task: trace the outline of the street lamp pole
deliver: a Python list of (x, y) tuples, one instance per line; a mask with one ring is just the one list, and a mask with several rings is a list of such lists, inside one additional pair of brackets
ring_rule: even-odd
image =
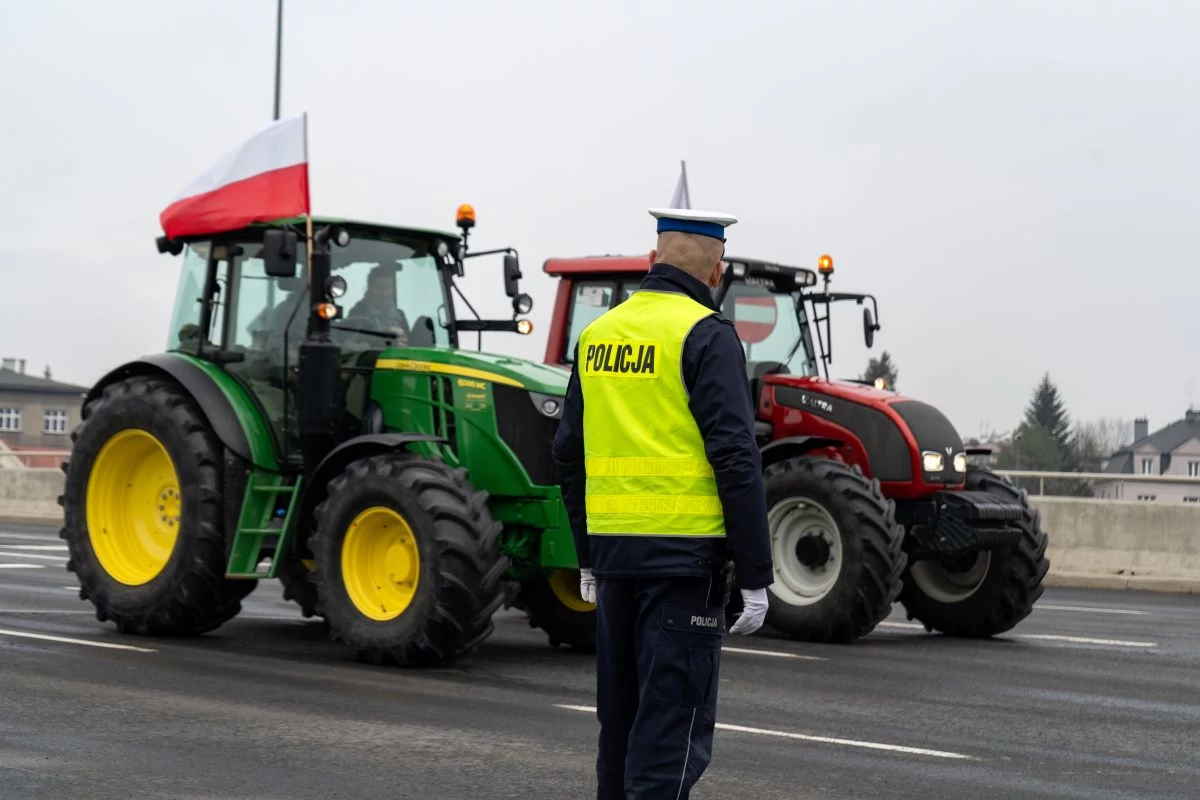
[(277, 25), (276, 48), (275, 73), (274, 116), (274, 120), (278, 120), (280, 116), (281, 60), (283, 0), (277, 0)]

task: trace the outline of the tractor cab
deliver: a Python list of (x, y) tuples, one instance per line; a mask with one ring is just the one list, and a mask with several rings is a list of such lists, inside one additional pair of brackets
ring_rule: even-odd
[[(726, 257), (722, 281), (712, 293), (723, 314), (734, 323), (746, 355), (748, 379), (755, 383), (767, 374), (787, 374), (812, 378), (819, 377), (820, 364), (827, 374), (832, 353), (829, 322), (829, 303), (845, 300), (863, 302), (870, 298), (874, 311), (864, 308), (864, 336), (869, 347), (873, 344), (873, 333), (879, 329), (877, 306), (872, 295), (827, 292), (833, 260), (822, 255), (818, 268), (825, 279), (826, 291), (817, 293), (818, 272), (804, 267), (789, 266), (757, 259)], [(608, 256), (547, 260), (544, 271), (560, 280), (545, 357), (547, 362), (570, 368), (579, 333), (593, 320), (626, 299), (636, 289), (650, 265), (645, 257)]]
[[(371, 375), (378, 359), (388, 348), (458, 349), (462, 332), (505, 331), (529, 333), (533, 325), (516, 317), (531, 310), (533, 300), (519, 291), (520, 268), (517, 253), (510, 248), (469, 254), (465, 236), (474, 219), (474, 210), (467, 205), (458, 210), (462, 236), (448, 232), (335, 219), (313, 219), (325, 257), (310, 263), (301, 219), (270, 226), (255, 225), (220, 236), (160, 245), (181, 252), (181, 271), (166, 349), (209, 361), (237, 380), (255, 398), (270, 429), (280, 461), (299, 467), (304, 461), (298, 406), (302, 386), (334, 378), (344, 393), (343, 411), (333, 423), (332, 442), (346, 439), (367, 425)], [(515, 310), (512, 320), (458, 319), (452, 295), (468, 257), (504, 253), (504, 284)], [(310, 327), (314, 340), (336, 346), (337, 364), (317, 374), (312, 360), (301, 370)]]

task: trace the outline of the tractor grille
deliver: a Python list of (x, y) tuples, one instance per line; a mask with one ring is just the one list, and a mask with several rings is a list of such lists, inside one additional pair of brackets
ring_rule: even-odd
[(558, 425), (558, 420), (544, 415), (535, 406), (533, 400), (527, 391), (502, 384), (493, 384), (497, 430), (500, 437), (514, 453), (534, 483), (541, 485), (557, 485), (552, 458), (553, 441)]

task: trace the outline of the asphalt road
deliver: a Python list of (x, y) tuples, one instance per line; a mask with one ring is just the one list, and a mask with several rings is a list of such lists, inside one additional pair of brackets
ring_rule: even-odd
[[(0, 527), (0, 800), (55, 798), (221, 800), (584, 798), (594, 797), (594, 668), (588, 658), (550, 647), (516, 612), (501, 612), (495, 634), (474, 656), (454, 668), (420, 672), (355, 664), (267, 581), (251, 595), (240, 618), (205, 638), (177, 641), (121, 637), (79, 600), (61, 543), (49, 529)], [(713, 763), (692, 797), (702, 799), (971, 798), (1195, 798), (1200, 796), (1200, 597), (1048, 590), (1037, 612), (1012, 634), (989, 642), (950, 641), (907, 625), (899, 611), (873, 635), (851, 646), (815, 646), (756, 637), (728, 639), (721, 680), (720, 718)]]

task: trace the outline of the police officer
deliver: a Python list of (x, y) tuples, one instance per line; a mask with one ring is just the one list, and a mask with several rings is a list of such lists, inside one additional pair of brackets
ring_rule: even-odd
[(720, 278), (726, 227), (737, 221), (731, 216), (689, 210), (650, 210), (657, 221), (658, 243), (649, 255), (650, 270), (635, 293), (586, 327), (580, 334), (563, 414), (553, 449), (578, 554), (583, 598), (597, 603), (597, 702), (600, 727), (597, 762), (598, 798), (684, 800), (707, 767), (711, 756), (730, 561), (745, 607), (729, 632), (750, 635), (762, 625), (767, 610), (766, 589), (773, 577), (760, 456), (753, 431), (754, 415), (742, 347), (732, 323), (721, 315), (710, 294)]

